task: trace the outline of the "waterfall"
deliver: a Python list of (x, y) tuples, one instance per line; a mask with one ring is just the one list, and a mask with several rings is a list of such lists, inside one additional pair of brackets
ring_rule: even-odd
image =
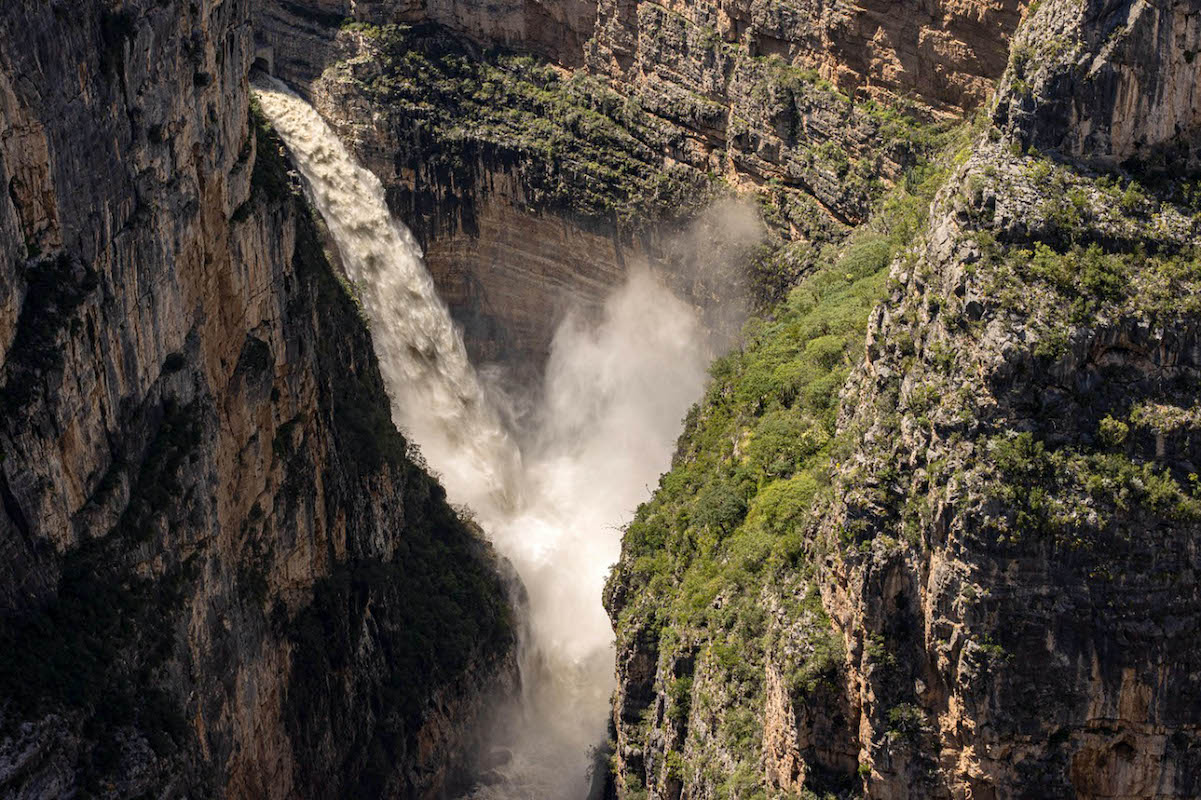
[(421, 250), (410, 231), (393, 219), (386, 205), (383, 186), (371, 172), (359, 166), (315, 110), (278, 81), (254, 91), (261, 107), (288, 147), (309, 188), (312, 201), (326, 223), (368, 319), (381, 373), (390, 394), (393, 419), (421, 447), (441, 475), (449, 493), (457, 502), (467, 502), (479, 513), (514, 505), (514, 480), (520, 470), (520, 453), (487, 400), (458, 333), (424, 265)]
[(440, 474), (451, 500), (471, 508), (499, 551), (513, 563), (529, 591), (529, 639), (522, 648), (524, 694), (519, 709), (498, 716), (492, 736), (495, 767), (469, 796), (477, 800), (569, 800), (586, 796), (591, 749), (603, 742), (614, 678), (612, 632), (600, 601), (604, 577), (620, 551), (620, 529), (668, 465), (682, 416), (704, 387), (706, 352), (695, 314), (647, 273), (638, 271), (608, 299), (598, 322), (569, 315), (556, 333), (531, 431), (513, 434), (469, 361), (461, 336), (435, 289), (412, 234), (389, 214), (380, 180), (357, 163), (314, 109), (276, 80), (254, 89), (262, 109), (287, 145), (361, 299), (397, 425), (420, 446), (430, 466)]

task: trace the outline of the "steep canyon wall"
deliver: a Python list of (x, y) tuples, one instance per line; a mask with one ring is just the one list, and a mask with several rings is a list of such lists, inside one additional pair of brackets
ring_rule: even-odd
[(507, 590), (488, 546), (448, 508), (442, 488), (412, 461), (390, 418), (372, 347), (352, 296), (326, 259), (319, 233), (287, 172), (279, 142), (252, 115), (247, 81), (255, 51), (248, 0), (198, 2), (10, 3), (0, 23), (0, 176), (8, 190), (0, 201), (1, 292), (0, 567), (0, 794), (10, 797), (86, 796), (123, 797), (182, 792), (219, 796), (318, 797), (357, 793), (432, 797), (452, 779), (489, 692), (514, 681)]
[[(875, 197), (926, 149), (938, 119), (953, 118), (980, 105), (1004, 68), (1010, 36), (1020, 17), (1021, 3), (1013, 3), (811, 3), (798, 6), (773, 2), (629, 3), (398, 3), (263, 2), (257, 24), (261, 43), (272, 51), (275, 72), (304, 92), (388, 186), (391, 206), (427, 247), (427, 261), (478, 359), (541, 364), (562, 309), (574, 304), (593, 308), (633, 263), (652, 263), (701, 308), (718, 308), (736, 293), (776, 297), (787, 278), (765, 289), (721, 264), (748, 257), (726, 247), (699, 273), (675, 254), (679, 226), (715, 198), (734, 192), (759, 199), (774, 238), (824, 243), (863, 219)], [(507, 49), (533, 54), (545, 70), (507, 56)]]
[(566, 307), (595, 308), (636, 262), (653, 264), (717, 326), (734, 296), (780, 305), (753, 325), (688, 420), (672, 470), (633, 522), (605, 599), (619, 636), (613, 789), (621, 798), (830, 794), (881, 797), (1191, 797), (1199, 792), (1197, 598), (1197, 197), (1185, 174), (1198, 160), (1199, 17), (1194, 3), (1043, 0), (1021, 26), (1022, 2), (565, 2), (226, 0), (51, 3), (15, 0), (0, 22), (0, 408), (0, 792), (22, 798), (82, 792), (117, 798), (184, 787), (223, 796), (435, 796), (455, 783), (489, 693), (514, 689), (513, 640), (503, 569), (394, 428), (363, 318), (247, 89), (252, 67), (269, 68), (305, 95), (384, 184), (391, 209), (412, 228), (476, 359), (539, 368)]
[[(724, 364), (682, 439), (675, 466), (631, 528), (606, 598), (619, 635), (619, 690), (614, 709), (619, 797), (693, 798), (770, 792), (883, 798), (1192, 797), (1199, 791), (1197, 649), (1199, 497), (1195, 486), (1199, 235), (1191, 172), (1198, 133), (1191, 97), (1201, 66), (1186, 66), (1197, 43), (1195, 5), (1184, 3), (1080, 3), (1042, 2), (1020, 30), (992, 112), (940, 161), (916, 238), (897, 234), (899, 195), (830, 263)], [(835, 375), (839, 397), (814, 394), (825, 374)], [(848, 329), (841, 361), (830, 339)], [(845, 319), (862, 312), (861, 330)]]

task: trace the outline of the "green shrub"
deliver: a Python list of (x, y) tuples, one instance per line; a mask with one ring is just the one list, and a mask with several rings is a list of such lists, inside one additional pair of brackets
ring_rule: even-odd
[(925, 713), (919, 706), (908, 703), (897, 705), (889, 710), (888, 715), (889, 728), (888, 732), (889, 738), (902, 740), (912, 744), (917, 744), (929, 728)]
[(848, 280), (855, 280), (875, 273), (885, 268), (891, 260), (893, 253), (892, 243), (885, 236), (868, 234), (858, 237), (850, 244), (838, 260), (836, 269), (845, 272)]
[(1129, 427), (1126, 423), (1107, 415), (1099, 424), (1099, 436), (1104, 445), (1111, 448), (1121, 447), (1126, 441), (1129, 431)]
[[(787, 476), (793, 474), (800, 464), (823, 448), (829, 440), (829, 434), (820, 426), (814, 424), (813, 420), (791, 410), (775, 409), (762, 417), (752, 431), (752, 437), (747, 447), (747, 454), (750, 466), (762, 477)], [(836, 343), (838, 357), (842, 355), (844, 343), (840, 339)]]
[(1120, 198), (1120, 205), (1123, 211), (1128, 214), (1133, 214), (1139, 212), (1144, 206), (1147, 201), (1147, 199), (1140, 186), (1135, 181), (1130, 181), (1127, 185)]
[(670, 702), (668, 713), (669, 718), (676, 724), (682, 724), (686, 722), (690, 713), (693, 679), (691, 674), (672, 680), (667, 689), (667, 695)]
[(692, 514), (692, 520), (697, 525), (710, 528), (722, 534), (729, 533), (741, 520), (746, 512), (746, 502), (732, 483), (726, 480), (718, 479), (704, 487), (697, 496)]
[(809, 472), (803, 472), (785, 479), (773, 481), (762, 488), (755, 496), (751, 509), (752, 520), (757, 523), (763, 525), (766, 530), (778, 536), (783, 536), (796, 529), (803, 520), (806, 512), (810, 507), (819, 489), (818, 480)]

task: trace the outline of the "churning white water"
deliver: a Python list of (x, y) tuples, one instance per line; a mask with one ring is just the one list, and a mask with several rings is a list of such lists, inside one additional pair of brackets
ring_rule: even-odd
[(276, 80), (255, 89), (260, 105), (287, 145), (336, 244), (349, 277), (358, 288), (397, 424), (420, 446), (430, 466), (440, 474), (452, 501), (470, 506), (500, 552), (512, 561), (529, 592), (528, 640), (522, 647), (524, 695), (518, 709), (500, 715), (492, 735), (498, 765), (470, 796), (479, 800), (572, 800), (587, 795), (591, 749), (603, 742), (613, 681), (612, 632), (600, 601), (605, 574), (620, 552), (620, 529), (668, 465), (682, 415), (703, 389), (707, 351), (694, 314), (647, 273), (637, 273), (607, 301), (598, 321), (569, 315), (557, 331), (530, 429), (519, 435), (509, 431), (467, 357), (463, 342), (423, 263), (420, 250), (408, 229), (390, 216), (379, 180), (356, 162), (316, 112)]

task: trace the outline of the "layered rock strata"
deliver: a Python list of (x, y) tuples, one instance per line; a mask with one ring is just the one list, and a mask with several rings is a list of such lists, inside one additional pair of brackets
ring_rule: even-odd
[[(264, 2), (256, 26), (278, 74), (307, 94), (388, 187), (390, 204), (426, 246), (431, 269), (477, 358), (541, 363), (564, 307), (593, 307), (633, 264), (649, 264), (669, 276), (705, 311), (735, 293), (774, 300), (792, 274), (763, 286), (739, 274), (697, 281), (690, 266), (673, 262), (669, 249), (676, 227), (727, 186), (762, 197), (775, 236), (821, 244), (864, 218), (874, 198), (931, 145), (931, 121), (978, 107), (1004, 67), (1008, 39), (1019, 19), (1020, 2), (903, 4), (650, 3), (492, 3), (486, 16), (474, 3), (370, 3)], [(463, 103), (444, 121), (448, 101), (439, 94), (446, 72), (421, 68), (417, 60), (387, 57), (391, 37), (379, 27), (397, 23), (415, 26), (398, 51), (491, 64), (500, 74), (471, 74), (451, 92), (468, 98), (518, 72), (495, 48), (514, 48), (547, 60), (565, 78), (537, 77), (533, 92), (550, 93), (557, 108), (540, 107), (526, 91), (480, 98), (485, 110)], [(514, 114), (524, 135), (507, 137), (486, 109), (497, 106)], [(620, 164), (596, 163), (578, 143), (591, 140), (625, 157)], [(599, 112), (634, 139), (613, 138), (603, 124), (578, 124)], [(597, 81), (573, 94), (566, 76)], [(561, 120), (569, 130), (530, 136)], [(581, 188), (555, 191), (554, 184)]]

